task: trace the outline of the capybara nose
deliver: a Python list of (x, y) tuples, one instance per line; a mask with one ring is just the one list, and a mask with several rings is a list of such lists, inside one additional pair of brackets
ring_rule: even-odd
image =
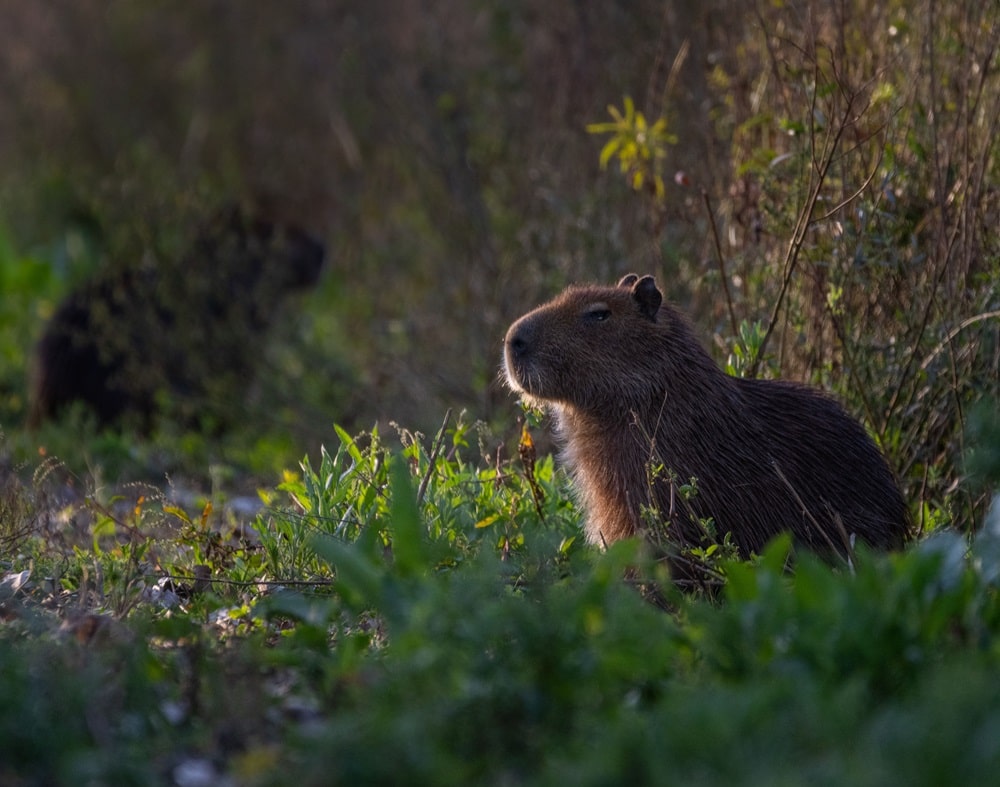
[(520, 357), (526, 352), (528, 344), (526, 340), (519, 334), (516, 334), (508, 339), (508, 345), (511, 351), (515, 356)]
[(520, 359), (524, 357), (529, 353), (532, 343), (533, 330), (530, 324), (522, 320), (512, 325), (508, 332), (505, 340), (508, 350), (515, 359)]

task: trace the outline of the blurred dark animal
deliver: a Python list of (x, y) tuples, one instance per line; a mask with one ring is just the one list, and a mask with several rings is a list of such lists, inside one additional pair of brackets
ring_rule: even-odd
[(324, 246), (300, 229), (245, 215), (239, 208), (228, 208), (201, 229), (188, 253), (178, 262), (150, 269), (134, 264), (105, 270), (70, 293), (55, 313), (36, 349), (32, 376), (29, 426), (36, 426), (79, 402), (94, 413), (100, 426), (125, 425), (147, 432), (160, 415), (191, 425), (206, 424), (220, 428), (239, 413), (238, 404), (252, 380), (265, 335), (287, 295), (317, 283), (323, 265)]

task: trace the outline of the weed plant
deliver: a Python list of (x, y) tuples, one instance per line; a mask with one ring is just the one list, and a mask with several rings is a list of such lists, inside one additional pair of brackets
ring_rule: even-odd
[[(1000, 764), (1000, 699), (993, 677), (1000, 664), (1000, 506), (974, 541), (943, 531), (896, 555), (857, 554), (854, 566), (831, 566), (777, 541), (753, 562), (720, 561), (725, 587), (716, 599), (678, 593), (637, 542), (622, 542), (601, 554), (582, 545), (565, 475), (546, 460), (535, 465), (495, 454), (474, 461), (476, 427), (448, 419), (433, 439), (401, 430), (390, 442), (376, 433), (340, 436), (340, 444), (284, 479), (257, 521), (260, 546), (220, 544), (202, 518), (145, 502), (107, 521), (91, 552), (75, 549), (54, 593), (39, 578), (57, 562), (42, 544), (4, 552), (6, 569), (37, 569), (31, 586), (0, 586), (4, 623), (0, 630), (0, 686), (7, 701), (0, 717), (0, 778), (11, 784), (176, 783), (195, 771), (224, 784), (524, 783), (697, 782), (704, 784), (846, 783), (923, 785), (989, 779)], [(660, 584), (670, 611), (650, 603), (629, 576)], [(1000, 475), (987, 460), (980, 481), (996, 488)]]

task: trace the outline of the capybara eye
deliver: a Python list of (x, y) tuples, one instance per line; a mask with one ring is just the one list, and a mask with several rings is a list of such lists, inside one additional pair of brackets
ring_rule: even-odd
[(611, 317), (611, 311), (605, 305), (601, 304), (590, 307), (584, 314), (583, 318), (585, 322), (602, 322)]

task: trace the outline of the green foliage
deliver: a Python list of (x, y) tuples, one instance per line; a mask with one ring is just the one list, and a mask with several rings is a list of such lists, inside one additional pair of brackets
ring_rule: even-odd
[(764, 348), (765, 329), (760, 322), (750, 323), (743, 319), (739, 326), (739, 335), (734, 342), (726, 364), (726, 373), (739, 377), (748, 376), (755, 365), (755, 361), (760, 358)]
[(594, 123), (587, 126), (588, 134), (611, 134), (600, 153), (600, 167), (605, 169), (612, 159), (617, 159), (620, 171), (626, 178), (633, 191), (648, 190), (655, 199), (662, 200), (665, 194), (665, 186), (662, 174), (662, 164), (667, 152), (667, 145), (677, 144), (677, 136), (667, 131), (667, 118), (660, 116), (651, 125), (642, 112), (636, 110), (632, 99), (626, 95), (623, 102), (623, 112), (612, 106), (607, 107), (614, 122)]
[(37, 510), (31, 495), (17, 479), (10, 477), (0, 480), (0, 559), (11, 554), (15, 554), (35, 535)]
[[(475, 468), (462, 459), (472, 428), (461, 419), (450, 428), (448, 418), (428, 449), (417, 434), (402, 431), (403, 451), (394, 455), (375, 430), (356, 438), (337, 427), (339, 446), (335, 453), (320, 448), (320, 466), (315, 470), (307, 457), (300, 463), (301, 474), (289, 474), (278, 488), (289, 495), (292, 507), (271, 506), (260, 518), (257, 528), (273, 577), (329, 576), (328, 561), (316, 556), (317, 543), (327, 551), (339, 543), (360, 540), (374, 550), (399, 551), (390, 533), (391, 523), (411, 523), (416, 517), (425, 522), (436, 547), (433, 553), (441, 567), (455, 567), (485, 546), (516, 564), (531, 539), (551, 541), (561, 556), (574, 550), (576, 517), (565, 475), (556, 471), (552, 457), (519, 471), (507, 466)], [(417, 498), (404, 509), (392, 508), (401, 501), (403, 467), (420, 480)], [(404, 540), (404, 563), (409, 550), (417, 548), (411, 532)]]
[[(0, 715), (0, 780), (12, 784), (68, 784), (92, 781), (128, 785), (147, 784), (153, 764), (146, 743), (160, 722), (157, 707), (159, 678), (166, 677), (145, 647), (135, 648), (128, 642), (112, 642), (95, 655), (53, 637), (18, 642), (17, 633), (7, 626), (0, 634), (0, 681), (5, 699), (5, 710)], [(103, 739), (103, 745), (95, 746), (95, 733)]]
[[(785, 572), (788, 541), (774, 545), (757, 565), (731, 564), (725, 604), (681, 600), (674, 617), (658, 612), (620, 580), (626, 567), (636, 565), (635, 545), (621, 544), (592, 565), (577, 564), (566, 574), (537, 574), (530, 584), (504, 585), (502, 567), (491, 558), (469, 562), (457, 571), (438, 571), (424, 541), (413, 542), (412, 489), (399, 478), (393, 490), (407, 499), (393, 511), (410, 559), (394, 561), (369, 544), (318, 546), (337, 570), (340, 595), (352, 612), (375, 614), (384, 626), (385, 646), (350, 668), (349, 686), (339, 691), (330, 719), (291, 742), (301, 780), (389, 783), (405, 778), (442, 783), (514, 781), (550, 783), (699, 778), (701, 784), (772, 784), (817, 768), (832, 782), (874, 783), (901, 768), (913, 784), (933, 784), (953, 758), (963, 773), (985, 774), (996, 765), (997, 752), (962, 752), (960, 735), (919, 737), (919, 749), (903, 743), (924, 714), (942, 714), (968, 731), (997, 713), (997, 692), (969, 693), (943, 690), (958, 671), (967, 670), (974, 685), (987, 686), (999, 654), (990, 644), (1000, 622), (994, 557), (966, 562), (966, 545), (958, 536), (941, 537), (892, 560), (865, 555), (854, 573), (837, 570), (801, 555), (793, 576)], [(929, 771), (908, 762), (915, 754)], [(973, 557), (989, 553), (977, 543)]]
[(437, 572), (383, 560), (380, 554), (340, 546), (327, 552), (332, 564), (352, 567), (342, 581), (353, 608), (374, 610), (386, 622), (388, 645), (364, 671), (364, 683), (338, 695), (339, 712), (292, 744), (301, 779), (390, 783), (405, 778), (442, 783), (521, 781), (544, 784), (697, 779), (704, 784), (773, 784), (817, 769), (831, 782), (878, 783), (888, 772), (905, 771), (908, 783), (933, 785), (952, 759), (962, 773), (985, 774), (997, 764), (998, 751), (961, 750), (962, 735), (918, 736), (919, 747), (904, 743), (924, 714), (943, 715), (969, 732), (997, 713), (997, 692), (946, 691), (947, 682), (964, 669), (975, 686), (986, 686), (998, 659), (990, 638), (1000, 621), (992, 573), (965, 563), (962, 539), (953, 537), (929, 543), (891, 560), (865, 557), (856, 574), (836, 571), (812, 558), (801, 558), (793, 577), (784, 572), (788, 543), (776, 544), (757, 566), (733, 565), (725, 605), (684, 601), (674, 618), (657, 612), (620, 581), (622, 571), (637, 558), (627, 544), (611, 551), (592, 567), (563, 578), (546, 577), (514, 592), (497, 583), (498, 566), (488, 561), (459, 572)]
[(45, 260), (23, 256), (16, 253), (4, 228), (0, 225), (0, 292), (7, 294), (0, 302), (0, 427), (23, 421), (27, 410), (26, 381), (29, 371), (29, 358), (30, 350), (38, 336), (39, 322), (51, 313), (59, 282), (52, 266)]
[[(777, 539), (753, 564), (724, 559), (714, 563), (726, 585), (715, 599), (677, 593), (638, 542), (620, 542), (601, 554), (570, 541), (578, 526), (564, 477), (547, 461), (534, 464), (525, 439), (518, 459), (474, 464), (464, 457), (476, 428), (448, 418), (432, 440), (400, 429), (401, 451), (374, 434), (353, 437), (340, 429), (338, 448), (285, 479), (258, 520), (262, 550), (217, 539), (208, 504), (198, 515), (146, 497), (93, 502), (98, 542), (75, 549), (76, 570), (63, 571), (64, 597), (33, 587), (0, 583), (0, 601), (6, 621), (0, 633), (0, 690), (5, 698), (0, 777), (13, 783), (70, 784), (82, 779), (129, 784), (177, 780), (187, 767), (246, 784), (435, 783), (607, 784), (627, 781), (740, 785), (796, 783), (805, 775), (829, 783), (879, 784), (898, 778), (912, 785), (937, 784), (949, 774), (983, 781), (1000, 765), (1000, 753), (988, 734), (1000, 720), (1000, 698), (993, 679), (1000, 662), (1000, 521), (994, 511), (975, 541), (944, 531), (892, 556), (859, 552), (852, 564), (829, 565)], [(181, 599), (168, 605), (153, 565), (169, 569)], [(75, 596), (85, 608), (46, 611)]]
[(995, 490), (1000, 488), (1000, 413), (997, 400), (985, 400), (978, 403), (970, 415), (968, 429), (968, 442), (972, 447), (968, 454), (966, 464), (969, 473), (975, 483)]

